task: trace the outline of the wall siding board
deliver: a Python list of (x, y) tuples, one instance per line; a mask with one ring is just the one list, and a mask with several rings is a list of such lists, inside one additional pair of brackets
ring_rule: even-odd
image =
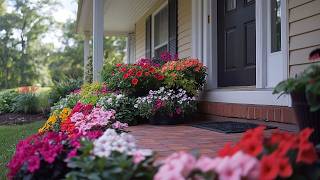
[(288, 6), (290, 9), (304, 4), (310, 2), (314, 0), (289, 0), (288, 4), (290, 5)]
[(308, 59), (310, 52), (315, 49), (320, 47), (320, 0), (289, 0), (288, 4), (289, 30), (289, 73), (291, 78), (298, 74), (302, 72), (311, 64), (320, 64), (319, 62), (310, 62)]
[(320, 48), (320, 45), (312, 47), (309, 48), (301, 49), (293, 51), (291, 51), (290, 56), (290, 65), (293, 65), (306, 64), (311, 62), (308, 60), (309, 55), (311, 51), (317, 48)]
[(320, 9), (320, 0), (314, 0), (300, 6), (290, 9), (289, 16), (289, 21), (290, 23), (296, 21), (312, 16), (319, 13)]
[(305, 33), (319, 29), (320, 25), (320, 13), (318, 14), (307, 18), (290, 24), (290, 36), (293, 36)]

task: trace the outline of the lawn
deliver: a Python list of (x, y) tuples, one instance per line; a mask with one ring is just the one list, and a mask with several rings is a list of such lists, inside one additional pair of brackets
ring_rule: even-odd
[(32, 134), (36, 133), (38, 129), (42, 126), (44, 122), (40, 121), (36, 122), (35, 122), (28, 124), (20, 125), (16, 125), (0, 126), (0, 179), (6, 179), (5, 176), (7, 171), (6, 169), (6, 165), (7, 163), (10, 159), (15, 150), (15, 147), (19, 140), (20, 140)]

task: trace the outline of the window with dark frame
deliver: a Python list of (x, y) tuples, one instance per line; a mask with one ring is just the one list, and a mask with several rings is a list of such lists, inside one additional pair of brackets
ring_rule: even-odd
[(153, 34), (153, 57), (160, 57), (160, 55), (164, 52), (168, 51), (168, 35), (169, 37), (168, 20), (169, 12), (168, 5), (166, 5), (158, 12), (154, 15), (153, 20), (153, 25), (154, 29)]

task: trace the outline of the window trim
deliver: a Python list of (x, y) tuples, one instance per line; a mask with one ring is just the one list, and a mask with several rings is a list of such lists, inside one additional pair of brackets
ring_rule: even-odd
[[(151, 41), (151, 55), (153, 58), (155, 54), (155, 50), (161, 47), (162, 47), (166, 44), (168, 49), (169, 39), (169, 38), (168, 36), (166, 42), (160, 44), (156, 47), (155, 48), (154, 39), (154, 33), (155, 27), (154, 29), (155, 25), (154, 27), (155, 20), (155, 16), (163, 9), (167, 6), (168, 6), (168, 0), (166, 0), (157, 10), (152, 13), (152, 25), (151, 32), (152, 30)], [(168, 30), (169, 32), (169, 29)]]

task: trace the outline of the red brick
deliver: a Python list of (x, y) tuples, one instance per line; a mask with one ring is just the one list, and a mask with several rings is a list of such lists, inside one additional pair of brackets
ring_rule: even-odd
[(274, 121), (281, 122), (283, 122), (282, 117), (282, 112), (281, 108), (275, 108), (274, 111)]
[(256, 108), (252, 107), (248, 107), (248, 113), (247, 118), (250, 119), (254, 119), (254, 112), (255, 114), (254, 109)]
[(261, 120), (261, 107), (258, 107), (258, 106), (254, 108), (254, 119), (258, 119)]
[(267, 116), (267, 120), (270, 121), (274, 121), (274, 108), (269, 107), (267, 112), (268, 112)]

